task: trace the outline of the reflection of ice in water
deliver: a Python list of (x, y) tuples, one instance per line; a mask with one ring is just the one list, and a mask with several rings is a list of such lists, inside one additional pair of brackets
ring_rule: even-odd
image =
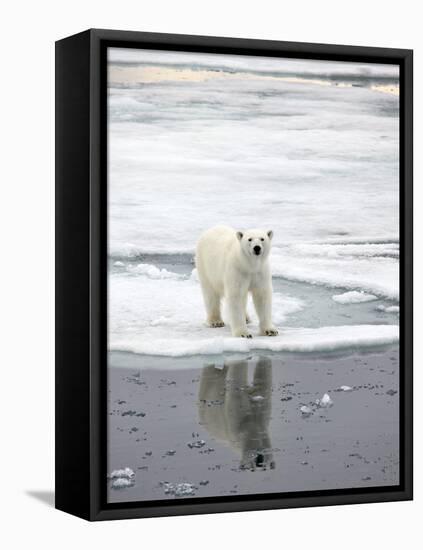
[[(398, 66), (256, 58), (112, 49), (109, 94), (109, 252), (116, 262), (110, 280), (111, 318), (111, 348), (153, 354), (162, 349), (170, 356), (191, 353), (218, 353), (236, 349), (217, 334), (201, 344), (195, 343), (202, 330), (202, 306), (195, 304), (196, 285), (167, 268), (143, 260), (143, 254), (193, 253), (197, 237), (206, 229), (221, 222), (240, 229), (266, 225), (276, 233), (271, 261), (275, 277), (337, 288), (333, 295), (348, 291), (367, 294), (395, 302), (399, 299), (398, 192), (399, 96), (374, 90), (398, 86)], [(297, 314), (307, 320), (307, 304), (297, 296), (274, 295), (278, 326), (283, 326)], [(370, 331), (362, 330), (355, 344), (397, 340), (397, 336), (378, 321)], [(356, 325), (370, 324), (359, 317), (360, 308), (350, 302), (344, 305), (346, 318), (356, 315)], [(345, 340), (345, 333), (332, 330), (329, 347)], [(390, 314), (395, 323), (394, 309), (378, 309), (374, 315)], [(176, 310), (170, 307), (175, 298), (183, 305)], [(394, 308), (398, 305), (384, 302), (381, 307)]]
[(269, 434), (269, 423), (271, 415), (272, 363), (270, 357), (259, 357), (255, 365), (252, 384), (248, 384), (248, 360), (227, 360), (223, 368), (216, 369), (214, 365), (205, 366), (202, 370), (199, 393), (199, 409), (200, 423), (207, 429), (211, 436), (229, 445), (240, 457), (240, 468), (249, 470), (274, 468), (275, 464), (273, 460), (272, 447)]

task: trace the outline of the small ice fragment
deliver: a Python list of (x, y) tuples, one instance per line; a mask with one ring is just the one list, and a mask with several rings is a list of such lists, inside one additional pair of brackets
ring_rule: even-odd
[(312, 413), (312, 409), (310, 407), (303, 405), (305, 406), (301, 406), (300, 410), (303, 416), (310, 416)]
[(169, 450), (164, 453), (168, 456), (172, 456), (176, 454), (176, 450)]
[(387, 391), (386, 390), (386, 394), (390, 395), (391, 396), (395, 395), (398, 392), (395, 390), (391, 389)]
[(123, 478), (130, 479), (134, 478), (135, 474), (133, 470), (131, 468), (127, 467), (125, 468), (112, 471), (112, 472), (109, 477), (113, 479)]
[(113, 480), (111, 487), (114, 489), (121, 489), (131, 487), (135, 484), (133, 479), (129, 479), (122, 477)]
[(181, 483), (162, 482), (160, 485), (164, 487), (165, 494), (170, 494), (178, 497), (181, 496), (191, 496), (195, 495), (195, 490), (196, 492), (197, 487), (190, 483), (185, 482)]
[(345, 391), (343, 392), (348, 392), (352, 391), (352, 387), (346, 385), (342, 385), (341, 387), (340, 385), (340, 390)]
[(203, 447), (206, 443), (205, 441), (200, 439), (200, 440), (195, 441), (187, 444), (191, 449), (194, 448), (199, 448)]
[(199, 482), (199, 485), (204, 486), (208, 485), (209, 481), (210, 480), (203, 480)]
[(333, 404), (333, 402), (329, 395), (326, 392), (320, 400), (316, 400), (316, 404), (320, 407), (325, 408), (331, 407)]
[(121, 261), (115, 261), (113, 265), (117, 267), (123, 267), (124, 265), (125, 264)]
[(254, 401), (260, 401), (264, 399), (264, 397), (260, 395), (254, 395), (256, 396), (251, 396), (251, 400)]

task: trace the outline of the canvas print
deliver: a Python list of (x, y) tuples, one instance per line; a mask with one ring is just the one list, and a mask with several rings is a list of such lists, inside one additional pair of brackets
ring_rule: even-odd
[(108, 47), (107, 105), (108, 119), (108, 363), (107, 498), (109, 503), (158, 501), (394, 486), (399, 484), (399, 102), (399, 67), (394, 65)]

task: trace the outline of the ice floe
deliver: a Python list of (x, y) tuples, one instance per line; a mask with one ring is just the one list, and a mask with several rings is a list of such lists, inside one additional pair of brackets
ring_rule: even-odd
[[(350, 289), (355, 292), (359, 291), (394, 300), (399, 300), (399, 264), (397, 258), (383, 255), (372, 257), (355, 255), (323, 254), (316, 254), (304, 253), (303, 249), (292, 246), (281, 248), (275, 248), (272, 253), (272, 270), (274, 276), (315, 284), (319, 284), (346, 289)], [(321, 245), (325, 251), (329, 245)], [(333, 245), (336, 249), (339, 245)]]
[[(374, 91), (382, 86), (398, 88), (398, 69), (392, 66), (314, 62), (308, 61), (203, 55), (195, 55), (195, 66), (187, 73), (179, 53), (113, 50), (114, 62), (108, 96), (109, 143), (108, 230), (109, 257), (114, 261), (109, 278), (109, 349), (175, 357), (198, 354), (247, 353), (251, 350), (288, 351), (325, 351), (398, 342), (398, 327), (365, 324), (340, 327), (322, 326), (318, 329), (289, 328), (290, 317), (308, 306), (299, 298), (274, 292), (274, 321), (281, 333), (275, 338), (258, 337), (257, 321), (250, 307), (252, 341), (232, 338), (228, 327), (213, 330), (204, 325), (204, 308), (195, 270), (189, 275), (173, 272), (167, 262), (153, 258), (164, 254), (189, 255), (186, 264), (190, 262), (201, 232), (222, 222), (240, 229), (267, 224), (274, 232), (271, 262), (274, 277), (330, 287), (333, 294), (352, 300), (370, 295), (395, 301), (399, 300), (399, 219), (398, 215), (399, 153), (398, 96)], [(394, 313), (394, 304), (382, 311)], [(183, 54), (191, 64), (193, 54)]]
[[(204, 308), (199, 283), (193, 278), (168, 271), (165, 280), (156, 277), (156, 270), (147, 269), (136, 277), (126, 272), (115, 274), (110, 280), (109, 323), (109, 346), (111, 350), (126, 351), (143, 354), (179, 357), (186, 355), (216, 355), (233, 352), (246, 353), (253, 350), (286, 351), (296, 352), (329, 351), (353, 347), (382, 345), (398, 341), (398, 327), (394, 325), (361, 325), (327, 326), (315, 328), (289, 328), (289, 316), (301, 310), (305, 306), (302, 300), (276, 292), (273, 301), (273, 319), (279, 330), (279, 335), (273, 338), (258, 336), (257, 318), (250, 303), (249, 310), (252, 321), (251, 328), (254, 338), (250, 340), (232, 337), (229, 326), (217, 329), (206, 326)], [(223, 311), (223, 321), (229, 320), (224, 306)]]

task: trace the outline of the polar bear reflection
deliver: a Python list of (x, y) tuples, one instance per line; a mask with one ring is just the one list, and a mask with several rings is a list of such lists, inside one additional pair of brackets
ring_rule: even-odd
[(259, 468), (263, 469), (275, 467), (271, 450), (271, 443), (268, 429), (271, 412), (272, 366), (270, 357), (259, 357), (255, 366), (252, 384), (248, 384), (248, 360), (236, 360), (226, 361), (223, 368), (219, 368), (214, 365), (204, 367), (201, 376), (199, 395), (199, 411), (200, 421), (212, 436), (228, 444), (241, 455), (240, 468), (252, 470)]

